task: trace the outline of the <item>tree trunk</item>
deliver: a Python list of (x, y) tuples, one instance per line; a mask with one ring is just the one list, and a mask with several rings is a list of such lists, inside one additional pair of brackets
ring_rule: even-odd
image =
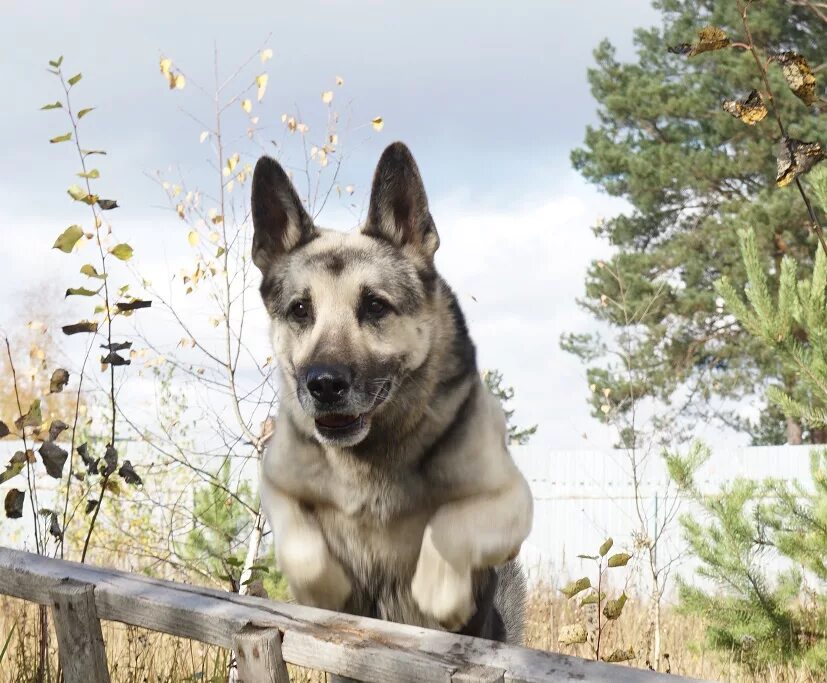
[(787, 445), (799, 445), (803, 443), (802, 434), (802, 428), (800, 424), (793, 419), (788, 417), (786, 421), (787, 441)]
[(809, 429), (810, 438), (809, 441), (813, 444), (823, 444), (827, 443), (827, 428), (823, 427)]

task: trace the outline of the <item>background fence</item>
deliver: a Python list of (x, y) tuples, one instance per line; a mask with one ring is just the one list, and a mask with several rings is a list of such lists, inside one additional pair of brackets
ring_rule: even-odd
[[(608, 449), (604, 450), (540, 451), (529, 446), (513, 448), (515, 460), (529, 482), (534, 496), (535, 505), (533, 529), (522, 550), (522, 558), (532, 580), (545, 580), (560, 585), (575, 575), (581, 575), (586, 566), (577, 554), (593, 554), (606, 537), (613, 537), (616, 548), (632, 551), (634, 544), (633, 532), (640, 527), (630, 461), (626, 451)], [(773, 447), (712, 448), (712, 456), (700, 472), (698, 483), (704, 492), (711, 493), (739, 477), (761, 480), (769, 477), (809, 484), (810, 446), (779, 446)], [(684, 548), (678, 516), (685, 514), (699, 515), (699, 509), (686, 499), (676, 497), (675, 486), (670, 484), (660, 452), (638, 454), (640, 486), (638, 492), (642, 508), (649, 522), (650, 536), (677, 503), (677, 515), (660, 539), (658, 550), (661, 562), (677, 557), (673, 570), (686, 577), (692, 574), (694, 566), (691, 560), (679, 557)], [(784, 566), (774, 558), (768, 556), (767, 561), (772, 570)]]

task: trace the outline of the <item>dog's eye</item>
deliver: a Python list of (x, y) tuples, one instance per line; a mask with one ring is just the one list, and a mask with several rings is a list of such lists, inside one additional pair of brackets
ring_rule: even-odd
[(309, 315), (309, 306), (305, 302), (301, 301), (295, 301), (290, 308), (289, 312), (292, 317), (297, 320), (305, 320)]
[(388, 304), (378, 297), (369, 297), (366, 301), (364, 307), (365, 312), (370, 316), (376, 318), (382, 317), (388, 312), (389, 308)]

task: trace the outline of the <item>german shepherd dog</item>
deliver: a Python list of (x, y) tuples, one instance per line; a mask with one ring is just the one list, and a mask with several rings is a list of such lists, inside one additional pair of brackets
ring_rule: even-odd
[(274, 159), (264, 156), (256, 164), (252, 188), (253, 262), (262, 271), (261, 294), (271, 320), (271, 334), (282, 386), (275, 431), (261, 464), (261, 501), (272, 530), (277, 560), (295, 599), (301, 604), (514, 643), (522, 640), (526, 581), (515, 558), (531, 527), (533, 505), (529, 487), (508, 453), (506, 421), (498, 400), (485, 388), (477, 371), (475, 351), (456, 297), (434, 267), (439, 240), (416, 164), (407, 146), (395, 142), (384, 151), (375, 173), (366, 224), (349, 234), (317, 228), (306, 212), (287, 174)]

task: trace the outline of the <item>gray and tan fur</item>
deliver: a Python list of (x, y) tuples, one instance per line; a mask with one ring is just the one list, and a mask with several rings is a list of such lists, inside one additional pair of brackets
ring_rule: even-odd
[(262, 272), (261, 293), (272, 321), (272, 341), (281, 375), (282, 394), (275, 432), (261, 466), (261, 500), (272, 529), (278, 562), (298, 603), (517, 643), (523, 636), (525, 580), (515, 558), (531, 527), (532, 501), (529, 488), (507, 451), (505, 418), (499, 402), (482, 385), (464, 318), (453, 292), (435, 270), (434, 257), (439, 240), (415, 161), (404, 144), (395, 143), (384, 151), (375, 173), (367, 221), (360, 230), (347, 234), (317, 228), (306, 213), (287, 175), (274, 159), (261, 157), (254, 172), (252, 203), (254, 226), (253, 261)]

